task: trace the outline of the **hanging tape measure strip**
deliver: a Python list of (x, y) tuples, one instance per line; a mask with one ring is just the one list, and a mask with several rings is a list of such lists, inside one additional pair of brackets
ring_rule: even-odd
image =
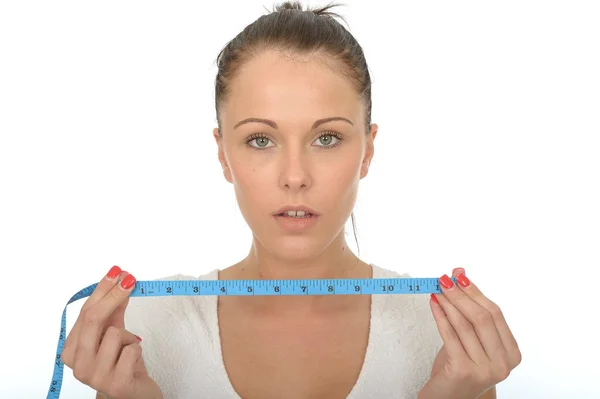
[[(268, 296), (289, 295), (293, 296), (314, 295), (369, 295), (392, 294), (419, 294), (442, 293), (438, 278), (370, 278), (366, 279), (319, 279), (297, 280), (169, 280), (137, 281), (134, 289), (129, 297), (189, 296)], [(66, 337), (66, 307), (73, 302), (91, 295), (98, 283), (89, 286), (79, 291), (68, 301), (63, 312), (60, 333), (57, 348), (52, 379), (46, 399), (58, 399), (60, 395), (64, 371), (64, 363), (60, 360)], [(455, 283), (457, 279), (451, 278)]]

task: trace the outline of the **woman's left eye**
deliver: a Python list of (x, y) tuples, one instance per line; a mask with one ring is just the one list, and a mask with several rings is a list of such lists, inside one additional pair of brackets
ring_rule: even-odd
[[(317, 145), (319, 146), (328, 147), (332, 147), (338, 144), (338, 143), (341, 139), (335, 135), (330, 133), (326, 134), (324, 134), (319, 137), (314, 141), (323, 145)], [(330, 143), (334, 143), (333, 145)]]

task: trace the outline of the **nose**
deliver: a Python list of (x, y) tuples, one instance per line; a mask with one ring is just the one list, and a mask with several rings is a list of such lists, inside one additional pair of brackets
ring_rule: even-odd
[(281, 170), (279, 178), (279, 183), (280, 187), (286, 190), (296, 191), (308, 189), (312, 183), (312, 179), (310, 169), (310, 163), (307, 155), (301, 151), (295, 151), (288, 147), (288, 150), (281, 153)]

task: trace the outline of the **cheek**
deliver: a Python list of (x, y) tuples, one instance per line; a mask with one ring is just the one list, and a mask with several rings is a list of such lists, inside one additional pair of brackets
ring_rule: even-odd
[(358, 169), (352, 171), (355, 173), (350, 173), (349, 169), (344, 175), (342, 175), (336, 184), (339, 185), (337, 195), (344, 204), (345, 208), (349, 207), (352, 208), (356, 199), (358, 190), (359, 183), (360, 179), (359, 178)]
[(230, 165), (233, 184), (236, 196), (241, 207), (244, 208), (246, 204), (252, 204), (252, 207), (257, 207), (261, 203), (265, 202), (265, 197), (268, 193), (273, 191), (274, 185), (272, 176), (268, 176), (270, 172), (268, 168), (260, 168), (254, 165), (239, 161)]
[(349, 208), (353, 207), (356, 198), (360, 180), (360, 176), (361, 162), (360, 155), (354, 154), (349, 155), (344, 158), (328, 165), (323, 165), (323, 168), (317, 172), (315, 180), (316, 184), (315, 187), (319, 192), (319, 196), (331, 202), (330, 206), (341, 211), (345, 211)]
[(352, 148), (347, 148), (342, 152), (333, 157), (322, 165), (322, 174), (329, 177), (330, 183), (344, 187), (348, 187), (353, 186), (356, 181), (360, 179), (360, 175), (362, 156), (362, 152), (361, 147), (357, 145), (353, 145)]

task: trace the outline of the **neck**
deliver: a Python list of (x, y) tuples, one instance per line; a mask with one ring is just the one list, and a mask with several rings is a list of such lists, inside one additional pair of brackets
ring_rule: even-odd
[(294, 259), (283, 259), (270, 253), (255, 239), (247, 257), (239, 265), (247, 279), (319, 279), (350, 278), (355, 277), (356, 272), (360, 273), (361, 261), (349, 248), (342, 231), (327, 248), (327, 249), (314, 258)]
[[(281, 279), (327, 279), (350, 278), (372, 278), (371, 266), (361, 260), (349, 249), (342, 231), (327, 248), (326, 250), (314, 258), (293, 260), (280, 258), (270, 253), (255, 239), (247, 257), (236, 265), (223, 271), (220, 278), (229, 280), (236, 279), (262, 280)], [(245, 299), (239, 306), (251, 306), (256, 310), (273, 312), (277, 314), (289, 313), (324, 311), (343, 308), (353, 299), (341, 296), (294, 296), (252, 297), (252, 300)]]

